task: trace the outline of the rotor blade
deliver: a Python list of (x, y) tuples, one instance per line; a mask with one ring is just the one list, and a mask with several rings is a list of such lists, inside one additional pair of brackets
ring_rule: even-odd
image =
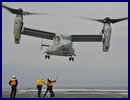
[(102, 19), (95, 19), (84, 17), (78, 17), (78, 18), (86, 20), (91, 20), (99, 22), (104, 23), (104, 20)]
[[(27, 12), (23, 12), (23, 15), (54, 15), (56, 14), (48, 13), (37, 13)], [(4, 5), (1, 6), (13, 14), (17, 14), (18, 10), (16, 9), (11, 8)]]
[(1, 6), (13, 14), (16, 14), (18, 10), (16, 9), (11, 8), (4, 5)]
[(113, 24), (118, 22), (123, 21), (128, 19), (128, 17), (124, 17), (126, 18), (113, 19), (110, 19), (111, 23)]
[(37, 13), (27, 12), (23, 12), (23, 15), (53, 15), (55, 14), (45, 13)]

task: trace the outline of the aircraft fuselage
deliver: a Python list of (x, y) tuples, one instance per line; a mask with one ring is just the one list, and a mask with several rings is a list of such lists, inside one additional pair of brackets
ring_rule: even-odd
[(75, 54), (74, 50), (72, 46), (73, 46), (73, 44), (71, 40), (71, 37), (69, 36), (65, 36), (62, 35), (54, 37), (54, 44), (50, 46), (49, 46), (46, 52), (48, 55), (52, 55), (65, 56), (71, 56), (75, 55)]

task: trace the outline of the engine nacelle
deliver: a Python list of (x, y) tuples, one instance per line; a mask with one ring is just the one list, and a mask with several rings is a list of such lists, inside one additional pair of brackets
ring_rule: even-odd
[(103, 52), (108, 52), (109, 50), (110, 45), (111, 33), (112, 29), (109, 23), (104, 23), (103, 30), (102, 29), (103, 39)]
[(15, 34), (14, 38), (15, 44), (19, 44), (20, 43), (20, 39), (21, 37), (19, 33), (18, 33), (16, 34)]
[(103, 34), (103, 52), (108, 52), (110, 47), (110, 44), (111, 34)]
[(20, 42), (21, 34), (23, 27), (23, 17), (21, 16), (17, 16), (15, 17), (14, 28), (14, 38), (15, 44), (19, 44)]

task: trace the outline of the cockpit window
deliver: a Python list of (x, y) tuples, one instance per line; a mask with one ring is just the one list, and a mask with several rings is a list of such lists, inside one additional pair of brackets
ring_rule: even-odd
[(68, 36), (63, 36), (61, 37), (65, 40), (70, 40), (70, 37)]
[(60, 41), (60, 37), (58, 35), (56, 38), (57, 41)]

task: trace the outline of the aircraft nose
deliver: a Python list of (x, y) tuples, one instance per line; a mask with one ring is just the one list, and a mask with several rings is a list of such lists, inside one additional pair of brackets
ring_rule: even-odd
[(66, 40), (67, 41), (62, 41), (61, 44), (62, 47), (68, 47), (68, 44), (69, 46), (71, 42)]

